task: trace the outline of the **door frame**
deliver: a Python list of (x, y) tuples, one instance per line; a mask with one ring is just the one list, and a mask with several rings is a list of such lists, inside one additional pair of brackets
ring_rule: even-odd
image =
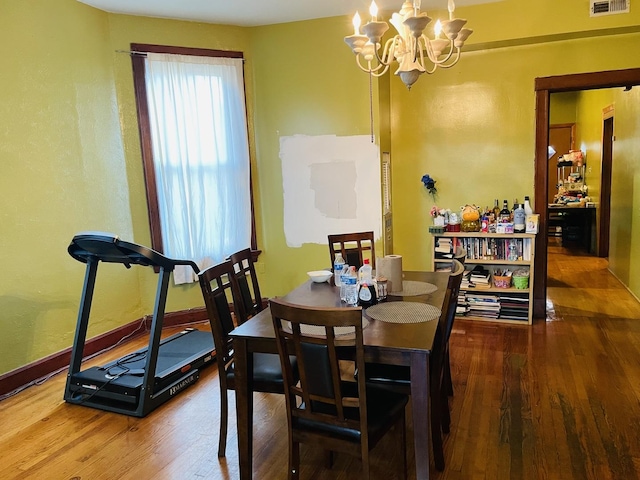
[(599, 232), (597, 254), (600, 257), (608, 257), (610, 242), (609, 228), (610, 230), (610, 200), (612, 176), (613, 142), (614, 128), (614, 107), (611, 105), (603, 110), (602, 131), (602, 157), (601, 174), (600, 197), (600, 210), (598, 230)]
[(549, 106), (551, 93), (622, 87), (628, 87), (640, 85), (640, 68), (543, 77), (535, 78), (535, 104), (536, 108), (535, 135), (535, 168), (534, 177), (535, 211), (540, 214), (539, 225), (539, 232), (535, 247), (533, 290), (534, 306), (533, 314), (534, 318), (546, 318), (547, 258), (547, 222), (548, 206), (547, 201), (548, 181)]

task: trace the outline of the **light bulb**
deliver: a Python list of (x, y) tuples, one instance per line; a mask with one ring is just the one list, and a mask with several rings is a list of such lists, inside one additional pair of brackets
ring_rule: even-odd
[(369, 11), (371, 15), (372, 19), (372, 21), (377, 21), (377, 18), (378, 8), (375, 2), (375, 0), (372, 0)]
[(360, 35), (360, 30), (359, 30), (361, 23), (361, 17), (360, 17), (358, 12), (356, 12), (353, 18), (352, 23), (354, 27), (354, 35)]
[(438, 19), (434, 27), (435, 38), (439, 38), (442, 30), (442, 25), (440, 20)]

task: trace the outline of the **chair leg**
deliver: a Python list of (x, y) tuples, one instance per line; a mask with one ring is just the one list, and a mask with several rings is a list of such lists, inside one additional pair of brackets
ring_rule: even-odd
[(450, 412), (448, 400), (448, 396), (445, 392), (444, 388), (442, 388), (440, 398), (441, 396), (440, 403), (442, 420), (441, 425), (442, 431), (445, 435), (450, 433), (450, 422), (451, 424), (450, 416)]
[(444, 378), (445, 390), (448, 396), (453, 396), (454, 392), (453, 391), (452, 379), (451, 374), (450, 361), (448, 349), (445, 356), (444, 367)]
[(220, 399), (220, 405), (221, 409), (220, 420), (220, 431), (219, 438), (218, 457), (225, 457), (226, 453), (227, 428), (228, 422), (228, 405), (227, 390), (221, 384)]
[(407, 450), (406, 423), (406, 410), (404, 410), (402, 416), (400, 420), (401, 438), (401, 443), (403, 466), (403, 479), (407, 480), (408, 476)]
[(299, 443), (293, 441), (290, 433), (289, 438), (289, 465), (288, 480), (298, 480), (299, 478), (300, 460)]
[(334, 452), (330, 450), (325, 450), (325, 467), (328, 469), (332, 469), (334, 460)]
[(441, 414), (442, 410), (440, 398), (441, 398), (441, 394), (439, 386), (434, 383), (431, 387), (431, 410), (430, 414), (431, 424), (432, 446), (435, 466), (438, 471), (444, 471), (445, 466), (441, 428)]
[(361, 475), (362, 480), (369, 480), (370, 478), (370, 468), (369, 455), (369, 451), (368, 447), (362, 449), (362, 477)]

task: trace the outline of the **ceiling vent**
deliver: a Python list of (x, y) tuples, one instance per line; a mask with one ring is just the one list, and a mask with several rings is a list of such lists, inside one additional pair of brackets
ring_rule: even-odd
[(590, 0), (590, 16), (592, 17), (615, 14), (622, 13), (628, 13), (630, 0)]

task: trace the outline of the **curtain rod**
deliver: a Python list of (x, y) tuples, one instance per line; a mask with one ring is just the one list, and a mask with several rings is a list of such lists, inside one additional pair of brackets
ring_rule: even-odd
[(139, 55), (144, 56), (146, 57), (148, 52), (133, 51), (125, 50), (117, 50), (114, 52), (119, 53), (124, 53), (130, 55)]

